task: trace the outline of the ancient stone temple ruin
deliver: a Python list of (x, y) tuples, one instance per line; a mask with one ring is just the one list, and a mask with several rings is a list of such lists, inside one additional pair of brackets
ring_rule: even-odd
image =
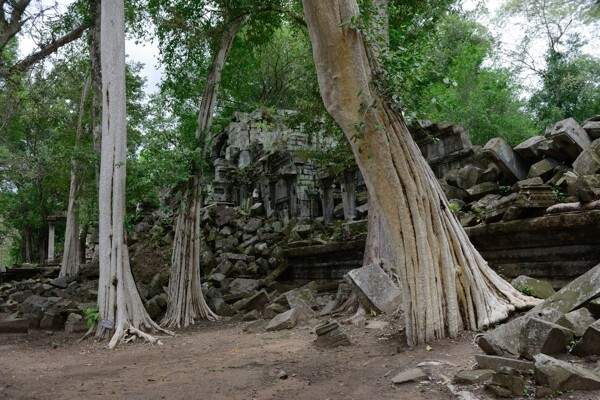
[[(214, 151), (215, 161), (215, 177), (212, 196), (215, 203), (223, 205), (242, 206), (261, 203), (267, 216), (275, 215), (283, 221), (296, 220), (312, 220), (321, 217), (328, 223), (337, 217), (350, 221), (364, 216), (365, 208), (356, 210), (366, 202), (366, 194), (360, 198), (357, 193), (366, 191), (361, 175), (355, 166), (336, 174), (327, 169), (319, 168), (302, 156), (306, 150), (313, 150), (331, 145), (331, 141), (326, 138), (313, 138), (299, 130), (283, 126), (266, 112), (257, 111), (250, 114), (234, 113), (231, 124), (227, 127), (217, 141)], [(449, 171), (473, 162), (477, 147), (472, 145), (468, 133), (460, 126), (442, 123), (421, 122), (409, 125), (410, 131), (437, 176), (441, 178)]]

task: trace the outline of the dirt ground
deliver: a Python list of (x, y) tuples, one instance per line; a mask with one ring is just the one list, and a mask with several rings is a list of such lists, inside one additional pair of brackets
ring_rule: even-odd
[[(89, 339), (79, 341), (81, 335), (58, 332), (32, 331), (28, 334), (7, 334), (0, 336), (0, 399), (95, 399), (99, 398), (122, 399), (321, 399), (390, 399), (433, 400), (454, 398), (449, 381), (457, 370), (473, 367), (475, 354), (481, 352), (474, 343), (473, 333), (466, 333), (456, 340), (447, 339), (431, 343), (430, 351), (424, 345), (411, 350), (402, 344), (395, 329), (375, 330), (344, 325), (353, 345), (331, 349), (319, 349), (311, 343), (315, 338), (314, 326), (323, 321), (314, 320), (311, 324), (286, 331), (249, 334), (242, 331), (244, 324), (230, 322), (204, 323), (178, 332), (177, 336), (161, 338), (163, 345), (151, 345), (139, 342), (129, 343), (112, 350), (105, 349), (106, 343)], [(426, 380), (396, 385), (390, 379), (397, 373), (420, 364), (430, 377)], [(492, 398), (479, 386), (454, 386), (455, 390), (469, 390), (477, 400)], [(599, 394), (575, 394), (560, 398), (597, 399)], [(278, 377), (283, 370), (288, 379)]]

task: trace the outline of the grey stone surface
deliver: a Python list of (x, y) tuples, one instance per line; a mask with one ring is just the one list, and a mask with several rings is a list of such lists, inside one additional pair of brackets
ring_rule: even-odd
[[(591, 139), (596, 139), (600, 138), (600, 120), (596, 120), (590, 119), (584, 123), (583, 128), (588, 134)], [(600, 118), (600, 116), (596, 116), (596, 118)]]
[(499, 371), (503, 368), (508, 367), (523, 373), (532, 373), (534, 368), (534, 363), (530, 361), (507, 357), (498, 356), (490, 355), (478, 355), (474, 355), (479, 369), (490, 369), (495, 371)]
[(492, 380), (492, 384), (508, 389), (512, 395), (518, 396), (522, 396), (524, 394), (524, 390), (526, 386), (526, 382), (522, 375), (517, 371), (510, 368), (503, 368), (502, 370), (497, 372), (493, 374)]
[(401, 303), (401, 292), (391, 279), (379, 266), (373, 265), (368, 265), (348, 272), (348, 276), (350, 280), (355, 287), (360, 300), (369, 308), (379, 312), (383, 312), (390, 314), (396, 311)]
[(266, 304), (270, 303), (270, 298), (268, 294), (264, 288), (250, 296), (240, 300), (233, 305), (233, 309), (236, 311), (257, 309), (258, 310), (263, 308)]
[(530, 162), (534, 162), (538, 160), (542, 157), (538, 149), (541, 143), (546, 140), (543, 136), (534, 136), (529, 138), (523, 142), (514, 147), (513, 150), (522, 158), (526, 161)]
[(396, 384), (400, 384), (413, 381), (418, 381), (427, 379), (427, 375), (424, 371), (419, 368), (412, 368), (399, 373), (392, 378), (392, 383)]
[(472, 384), (481, 383), (490, 380), (495, 371), (491, 369), (476, 369), (474, 370), (462, 370), (457, 373), (454, 377), (453, 381), (456, 383), (465, 384)]
[(339, 324), (337, 321), (329, 321), (324, 324), (320, 325), (315, 328), (315, 332), (317, 337), (313, 344), (318, 347), (327, 348), (351, 345), (351, 343), (343, 328)]
[(573, 348), (571, 352), (573, 354), (582, 357), (592, 355), (600, 355), (600, 319), (587, 327), (581, 339)]
[(538, 298), (545, 299), (549, 297), (555, 293), (554, 288), (548, 282), (522, 275), (511, 281), (511, 285), (523, 293)]
[(523, 316), (510, 321), (491, 331), (486, 332), (478, 338), (477, 343), (486, 354), (516, 356), (520, 356), (520, 341), (519, 337), (527, 317), (533, 316), (553, 322), (558, 321), (562, 315), (577, 308), (600, 295), (600, 264), (595, 267), (568, 284), (559, 291), (529, 311)]
[(231, 282), (229, 286), (230, 288), (230, 292), (234, 294), (250, 292), (257, 290), (260, 284), (260, 281), (256, 279), (242, 278), (236, 278)]
[(167, 306), (167, 300), (161, 295), (157, 295), (152, 298), (145, 303), (145, 307), (148, 313), (151, 318), (155, 318), (162, 314), (166, 310)]
[(298, 318), (297, 309), (291, 309), (283, 313), (278, 315), (269, 321), (265, 328), (266, 331), (273, 331), (293, 328), (297, 324)]
[(556, 123), (545, 136), (553, 141), (561, 156), (565, 157), (568, 155), (568, 160), (572, 161), (576, 159), (579, 154), (586, 146), (590, 144), (590, 139), (587, 133), (574, 118), (569, 118)]
[(508, 180), (514, 182), (525, 179), (529, 170), (528, 166), (519, 155), (515, 153), (507, 142), (501, 138), (494, 138), (486, 143), (481, 152), (481, 157), (485, 160), (494, 163)]
[(528, 178), (533, 178), (538, 177), (545, 181), (549, 179), (553, 176), (555, 168), (561, 164), (559, 162), (551, 158), (545, 158), (533, 164), (529, 169)]
[(584, 333), (587, 328), (596, 321), (587, 308), (580, 308), (570, 312), (563, 315), (556, 323), (569, 329), (574, 331), (576, 337), (581, 337)]
[(576, 185), (577, 194), (581, 202), (586, 203), (596, 200), (600, 199), (600, 174), (595, 174), (593, 175), (586, 175), (582, 176), (577, 180)]
[(251, 333), (256, 333), (263, 332), (265, 329), (268, 323), (269, 322), (263, 319), (260, 319), (249, 323), (244, 326), (243, 331), (243, 332), (253, 334)]
[(255, 233), (263, 226), (263, 222), (262, 219), (256, 218), (252, 218), (244, 225), (243, 230), (246, 233), (254, 234)]
[(587, 146), (584, 150), (577, 158), (573, 163), (573, 168), (576, 173), (581, 176), (595, 174), (600, 173), (600, 139), (595, 139), (591, 144)]
[(68, 285), (67, 282), (67, 278), (65, 277), (60, 277), (50, 280), (48, 283), (53, 286), (62, 289), (66, 289)]
[(484, 182), (471, 187), (466, 191), (471, 201), (476, 201), (482, 198), (487, 195), (492, 194), (499, 193), (500, 189), (497, 182)]
[(573, 364), (542, 354), (539, 354), (534, 357), (535, 363), (535, 380), (538, 385), (546, 385), (554, 391), (559, 390), (563, 391), (568, 390), (595, 390), (600, 389), (600, 374), (592, 370)]
[(600, 318), (600, 298), (595, 298), (588, 303), (587, 307), (592, 314), (596, 319)]
[(574, 337), (574, 331), (561, 326), (538, 318), (528, 317), (521, 331), (522, 342), (521, 344), (520, 355), (526, 358), (530, 359), (535, 355), (541, 353), (549, 355), (563, 353), (567, 353), (567, 347)]
[(10, 317), (0, 322), (0, 333), (27, 333), (30, 326), (30, 322), (29, 318)]

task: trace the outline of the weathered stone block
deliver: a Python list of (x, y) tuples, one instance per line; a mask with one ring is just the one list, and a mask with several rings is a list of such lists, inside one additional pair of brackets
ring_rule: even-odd
[(10, 318), (0, 321), (0, 333), (27, 333), (30, 326), (30, 322), (29, 318), (19, 318), (13, 317), (15, 318)]
[(500, 371), (493, 374), (492, 380), (492, 384), (508, 389), (512, 395), (520, 396), (523, 395), (526, 383), (525, 380), (518, 371), (505, 367)]
[(542, 156), (538, 149), (541, 143), (547, 140), (542, 136), (534, 136), (529, 138), (523, 142), (514, 147), (513, 150), (524, 160), (531, 163), (539, 160)]
[(501, 138), (494, 138), (487, 142), (481, 152), (481, 157), (486, 161), (494, 163), (500, 170), (507, 179), (514, 182), (525, 179), (529, 170), (528, 166), (519, 155), (515, 153), (507, 142)]
[(365, 305), (369, 309), (390, 314), (396, 311), (401, 303), (401, 294), (399, 289), (385, 272), (378, 265), (368, 265), (348, 272), (348, 276), (350, 280), (355, 287), (358, 297)]
[(251, 218), (243, 227), (243, 231), (246, 233), (253, 234), (257, 232), (263, 225), (262, 219), (256, 218)]
[[(539, 149), (548, 156), (556, 159), (560, 161), (572, 161), (576, 159), (586, 146), (590, 144), (590, 139), (586, 131), (573, 118), (569, 118), (555, 124), (545, 135), (548, 140), (541, 145)], [(545, 143), (548, 146), (544, 147)]]
[(522, 185), (515, 205), (522, 208), (547, 208), (555, 204), (556, 204), (556, 198), (554, 193), (549, 185), (529, 185), (531, 186)]
[(596, 116), (584, 122), (583, 128), (588, 134), (591, 139), (596, 139), (600, 138), (600, 116)]
[(230, 292), (235, 294), (236, 293), (243, 293), (255, 291), (260, 286), (260, 281), (255, 279), (241, 278), (235, 278), (230, 284)]
[(473, 165), (467, 165), (458, 170), (457, 175), (457, 182), (458, 187), (466, 190), (472, 187), (478, 183), (483, 172), (481, 169)]
[(422, 380), (427, 379), (427, 375), (424, 371), (419, 368), (414, 368), (399, 373), (392, 378), (392, 383), (396, 384), (400, 384), (412, 381), (418, 381)]
[(595, 390), (600, 389), (600, 374), (594, 371), (581, 366), (562, 361), (543, 354), (534, 355), (535, 365), (535, 380), (538, 385), (546, 385), (554, 391), (559, 390), (563, 391), (570, 390)]
[(593, 324), (596, 321), (587, 308), (580, 308), (570, 312), (563, 315), (556, 323), (569, 329), (575, 332), (575, 337), (581, 337), (589, 326)]
[(40, 329), (51, 330), (59, 330), (63, 328), (65, 322), (65, 318), (59, 313), (53, 312), (46, 312), (43, 316), (40, 321)]
[(596, 174), (594, 175), (586, 175), (579, 178), (576, 184), (577, 190), (577, 194), (581, 202), (586, 203), (596, 200), (600, 199), (600, 174)]
[(266, 331), (273, 331), (277, 330), (290, 329), (296, 326), (298, 318), (297, 311), (296, 309), (290, 309), (290, 310), (277, 316), (270, 320), (265, 328)]
[(511, 191), (517, 193), (524, 187), (532, 186), (537, 185), (541, 185), (545, 182), (539, 177), (532, 177), (534, 178), (530, 178), (523, 180), (517, 182), (512, 186)]
[(501, 198), (490, 203), (485, 209), (485, 221), (489, 223), (500, 220), (508, 209), (510, 207), (516, 202), (518, 195), (517, 193), (512, 193), (509, 195)]
[(521, 334), (523, 339), (522, 341), (520, 354), (524, 357), (530, 359), (535, 355), (540, 353), (552, 355), (553, 354), (566, 353), (567, 347), (574, 336), (574, 331), (555, 324), (536, 318), (528, 318), (523, 327)]
[(448, 199), (458, 199), (462, 200), (466, 198), (467, 194), (465, 191), (461, 189), (454, 186), (452, 186), (442, 182), (440, 182), (440, 185), (443, 191), (447, 198)]
[(600, 139), (596, 139), (588, 146), (585, 149), (577, 158), (573, 163), (573, 167), (575, 172), (580, 176), (589, 175), (600, 173)]
[(481, 383), (487, 381), (491, 379), (494, 372), (492, 369), (477, 369), (473, 370), (462, 370), (457, 373), (454, 377), (453, 382), (461, 384), (472, 384)]
[(544, 181), (546, 181), (552, 177), (554, 173), (555, 168), (561, 164), (559, 162), (551, 158), (546, 158), (535, 163), (531, 166), (528, 174), (528, 178), (532, 178), (539, 177)]
[(337, 321), (330, 321), (315, 328), (315, 332), (318, 338), (312, 343), (317, 347), (328, 348), (334, 347), (351, 345), (351, 343), (343, 328), (339, 325)]
[(474, 201), (478, 200), (489, 194), (494, 194), (499, 192), (500, 190), (498, 183), (494, 182), (484, 182), (471, 187), (466, 190), (471, 200)]
[(545, 299), (549, 297), (555, 293), (554, 287), (547, 282), (526, 276), (523, 275), (516, 278), (511, 281), (511, 285), (523, 293), (538, 298)]
[(582, 357), (592, 355), (600, 355), (600, 319), (587, 327), (581, 339), (573, 348), (571, 352), (573, 354)]
[(499, 371), (503, 368), (507, 367), (519, 371), (523, 373), (532, 373), (534, 368), (534, 364), (530, 361), (506, 357), (489, 355), (475, 355), (476, 360), (478, 368)]
[[(237, 302), (233, 305), (233, 309), (236, 311), (257, 309), (261, 309), (270, 302), (270, 298), (268, 294), (264, 288), (254, 294)], [(297, 318), (297, 313), (295, 317)]]

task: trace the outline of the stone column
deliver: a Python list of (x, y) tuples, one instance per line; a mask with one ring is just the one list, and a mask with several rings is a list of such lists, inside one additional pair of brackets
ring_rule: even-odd
[(324, 221), (327, 223), (331, 223), (333, 221), (334, 213), (334, 198), (333, 193), (334, 183), (334, 179), (330, 177), (320, 179), (321, 185), (321, 197), (323, 212)]
[(54, 249), (55, 243), (55, 227), (56, 219), (51, 217), (48, 217), (49, 228), (48, 241), (48, 255), (47, 262), (50, 263), (54, 261), (55, 255)]
[(344, 217), (346, 221), (351, 221), (356, 219), (356, 171), (357, 170), (353, 169), (343, 171), (343, 173), (342, 199), (344, 212)]

